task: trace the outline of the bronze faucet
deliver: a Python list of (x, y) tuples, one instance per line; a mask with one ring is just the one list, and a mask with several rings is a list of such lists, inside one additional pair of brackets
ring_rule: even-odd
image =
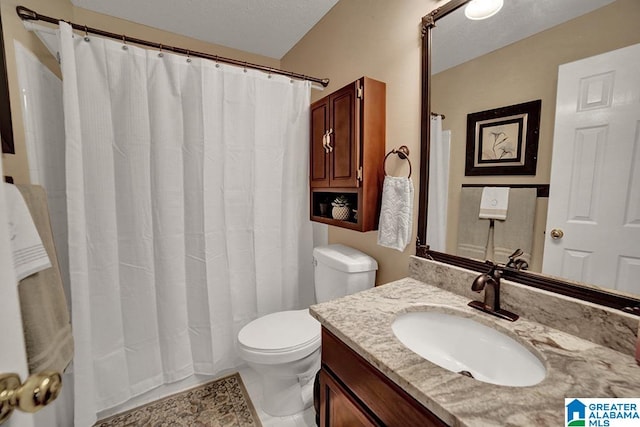
[(506, 266), (501, 266), (490, 261), (486, 261), (491, 267), (488, 273), (483, 273), (476, 277), (472, 284), (472, 290), (479, 293), (484, 290), (484, 302), (474, 301), (469, 302), (468, 305), (482, 311), (510, 321), (516, 321), (519, 316), (506, 310), (501, 309), (500, 304), (500, 280), (502, 269)]

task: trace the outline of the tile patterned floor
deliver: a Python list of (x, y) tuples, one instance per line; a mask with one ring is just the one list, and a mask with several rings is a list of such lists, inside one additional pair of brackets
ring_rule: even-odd
[[(305, 411), (286, 417), (274, 417), (267, 414), (262, 410), (262, 388), (258, 374), (251, 367), (245, 366), (238, 369), (247, 390), (258, 415), (264, 427), (315, 427), (315, 413), (313, 406)], [(232, 371), (220, 373), (217, 377), (202, 376), (196, 375), (176, 383), (171, 384), (154, 390), (132, 399), (119, 406), (101, 412), (98, 418), (103, 419), (108, 417), (148, 403), (168, 395), (185, 390), (192, 387), (232, 373)]]

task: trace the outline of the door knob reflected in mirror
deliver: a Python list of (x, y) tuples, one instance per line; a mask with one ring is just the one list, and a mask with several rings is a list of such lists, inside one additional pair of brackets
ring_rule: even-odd
[(60, 392), (62, 385), (61, 375), (56, 372), (43, 372), (29, 376), (25, 382), (21, 383), (19, 376), (16, 374), (0, 374), (0, 424), (7, 420), (15, 409), (25, 412), (32, 413), (36, 412), (56, 399)]
[(563, 239), (561, 238), (564, 236), (564, 232), (560, 229), (552, 229), (550, 233), (551, 238), (555, 240)]

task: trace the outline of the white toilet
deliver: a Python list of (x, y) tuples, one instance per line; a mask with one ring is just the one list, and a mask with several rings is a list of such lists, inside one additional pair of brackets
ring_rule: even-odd
[[(319, 322), (310, 315), (307, 309), (271, 313), (254, 320), (241, 329), (238, 335), (238, 348), (240, 356), (255, 370), (261, 375), (263, 390), (263, 410), (273, 416), (286, 416), (302, 411), (311, 405), (313, 400), (313, 379), (320, 366), (321, 328)], [(323, 302), (374, 287), (377, 264), (375, 259), (355, 249), (339, 244), (315, 247), (313, 253), (316, 302)]]

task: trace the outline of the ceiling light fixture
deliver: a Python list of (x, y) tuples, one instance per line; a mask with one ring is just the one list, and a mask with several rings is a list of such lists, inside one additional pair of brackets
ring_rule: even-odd
[(494, 15), (500, 11), (504, 4), (504, 0), (471, 0), (468, 4), (465, 9), (465, 15), (468, 19), (475, 20), (479, 20), (486, 19)]

